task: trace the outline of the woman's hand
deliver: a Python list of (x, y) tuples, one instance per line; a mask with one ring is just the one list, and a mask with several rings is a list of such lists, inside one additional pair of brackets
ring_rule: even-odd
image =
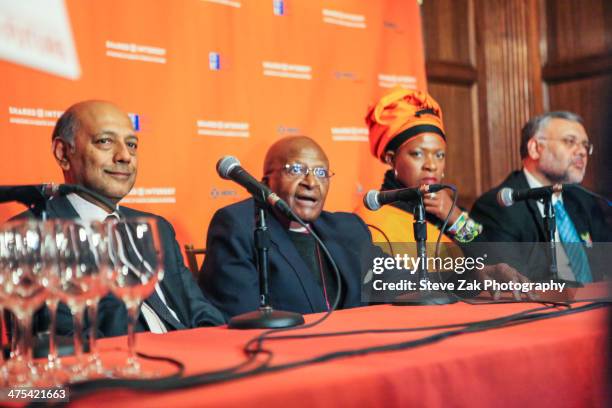
[[(443, 221), (446, 218), (452, 206), (453, 201), (448, 191), (446, 190), (442, 190), (438, 192), (425, 194), (423, 201), (427, 212), (436, 216)], [(461, 214), (461, 212), (456, 206), (449, 218), (448, 225), (452, 226)]]

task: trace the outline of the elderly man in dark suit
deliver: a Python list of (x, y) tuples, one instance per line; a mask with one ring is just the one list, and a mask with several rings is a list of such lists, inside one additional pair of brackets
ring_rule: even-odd
[[(507, 208), (501, 207), (497, 202), (496, 197), (499, 190), (506, 187), (516, 190), (540, 187), (560, 183), (578, 184), (582, 182), (593, 146), (590, 142), (581, 118), (575, 113), (559, 111), (546, 113), (533, 118), (522, 128), (520, 151), (523, 163), (523, 169), (510, 174), (502, 184), (480, 197), (473, 206), (471, 216), (484, 225), (484, 232), (479, 241), (514, 243), (546, 243), (546, 233), (543, 219), (544, 207), (542, 202), (531, 200), (521, 201)], [(597, 201), (590, 195), (573, 186), (553, 195), (552, 202), (555, 209), (557, 229), (555, 234), (559, 277), (566, 280), (586, 283), (604, 278), (604, 269), (601, 265), (601, 254), (595, 252), (593, 242), (610, 242), (611, 230)], [(532, 279), (548, 279), (548, 260), (544, 245), (510, 251), (516, 267)]]
[[(52, 152), (63, 173), (66, 183), (79, 184), (99, 194), (116, 205), (129, 192), (135, 183), (138, 166), (138, 137), (128, 116), (112, 103), (103, 101), (85, 101), (71, 106), (60, 118), (54, 130), (52, 140)], [(161, 244), (164, 249), (164, 278), (156, 287), (153, 296), (156, 302), (145, 300), (136, 326), (136, 330), (157, 332), (222, 324), (224, 320), (220, 312), (205, 299), (183, 261), (173, 228), (165, 218), (123, 207), (119, 207), (122, 214), (127, 217), (150, 216), (157, 218)], [(46, 211), (50, 218), (80, 219), (86, 222), (105, 220), (114, 210), (90, 195), (71, 194), (65, 197), (56, 198), (48, 201)], [(99, 303), (99, 334), (105, 336), (121, 335), (126, 333), (127, 314), (121, 301), (111, 295), (107, 295)], [(58, 314), (57, 332), (61, 334), (69, 334), (72, 330), (71, 317), (66, 308), (61, 307)]]
[[(361, 274), (371, 266), (371, 257), (367, 256), (378, 249), (372, 245), (370, 234), (364, 222), (354, 214), (323, 211), (332, 175), (327, 157), (320, 146), (313, 140), (304, 136), (295, 136), (281, 139), (271, 146), (265, 158), (263, 182), (288, 203), (295, 213), (312, 226), (329, 249), (339, 268), (342, 279), (339, 308), (347, 308), (361, 305)], [(207, 255), (201, 270), (199, 282), (204, 292), (218, 308), (230, 317), (246, 312), (256, 310), (259, 304), (259, 280), (256, 253), (253, 236), (255, 208), (253, 198), (219, 209), (209, 225), (207, 240)], [(312, 236), (295, 222), (288, 222), (282, 215), (267, 217), (271, 240), (269, 255), (270, 299), (273, 307), (282, 310), (303, 313), (321, 312), (329, 309), (338, 293), (338, 283), (323, 253)]]

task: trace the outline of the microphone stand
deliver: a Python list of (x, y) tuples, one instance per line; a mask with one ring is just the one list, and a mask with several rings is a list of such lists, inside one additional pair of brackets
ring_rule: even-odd
[[(427, 267), (427, 254), (426, 250), (427, 230), (425, 216), (425, 211), (422, 196), (419, 196), (414, 212), (413, 230), (416, 244), (418, 263), (417, 275), (418, 277), (418, 286), (419, 288), (422, 281), (429, 282), (429, 275)], [(453, 303), (457, 301), (445, 293), (437, 290), (418, 290), (414, 292), (398, 296), (393, 304), (398, 306), (409, 305), (437, 305)]]
[(270, 240), (270, 236), (266, 221), (266, 212), (264, 200), (255, 199), (255, 211), (256, 227), (254, 231), (254, 239), (257, 252), (257, 266), (259, 274), (260, 296), (260, 304), (258, 310), (238, 315), (230, 319), (228, 328), (235, 329), (280, 328), (296, 326), (304, 324), (304, 320), (301, 314), (292, 312), (274, 310), (269, 301), (269, 270), (268, 255)]

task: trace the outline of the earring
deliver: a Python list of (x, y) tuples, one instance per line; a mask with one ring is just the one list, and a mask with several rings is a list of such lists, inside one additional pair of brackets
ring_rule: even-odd
[(394, 176), (397, 180), (398, 176), (398, 172), (395, 168), (393, 171), (394, 172)]

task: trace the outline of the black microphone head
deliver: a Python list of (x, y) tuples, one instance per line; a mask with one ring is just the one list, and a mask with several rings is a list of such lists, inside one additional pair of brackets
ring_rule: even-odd
[(230, 179), (229, 173), (237, 166), (240, 166), (240, 162), (237, 158), (228, 155), (223, 157), (218, 161), (216, 165), (216, 169), (220, 177), (226, 179)]
[(514, 192), (512, 188), (505, 187), (505, 188), (500, 189), (497, 195), (497, 201), (500, 206), (505, 207), (509, 207), (513, 205), (514, 204), (513, 193)]
[(375, 190), (371, 190), (364, 196), (363, 201), (365, 207), (372, 211), (376, 211), (380, 209), (381, 208), (381, 204), (380, 204), (378, 199), (379, 193), (379, 191)]

